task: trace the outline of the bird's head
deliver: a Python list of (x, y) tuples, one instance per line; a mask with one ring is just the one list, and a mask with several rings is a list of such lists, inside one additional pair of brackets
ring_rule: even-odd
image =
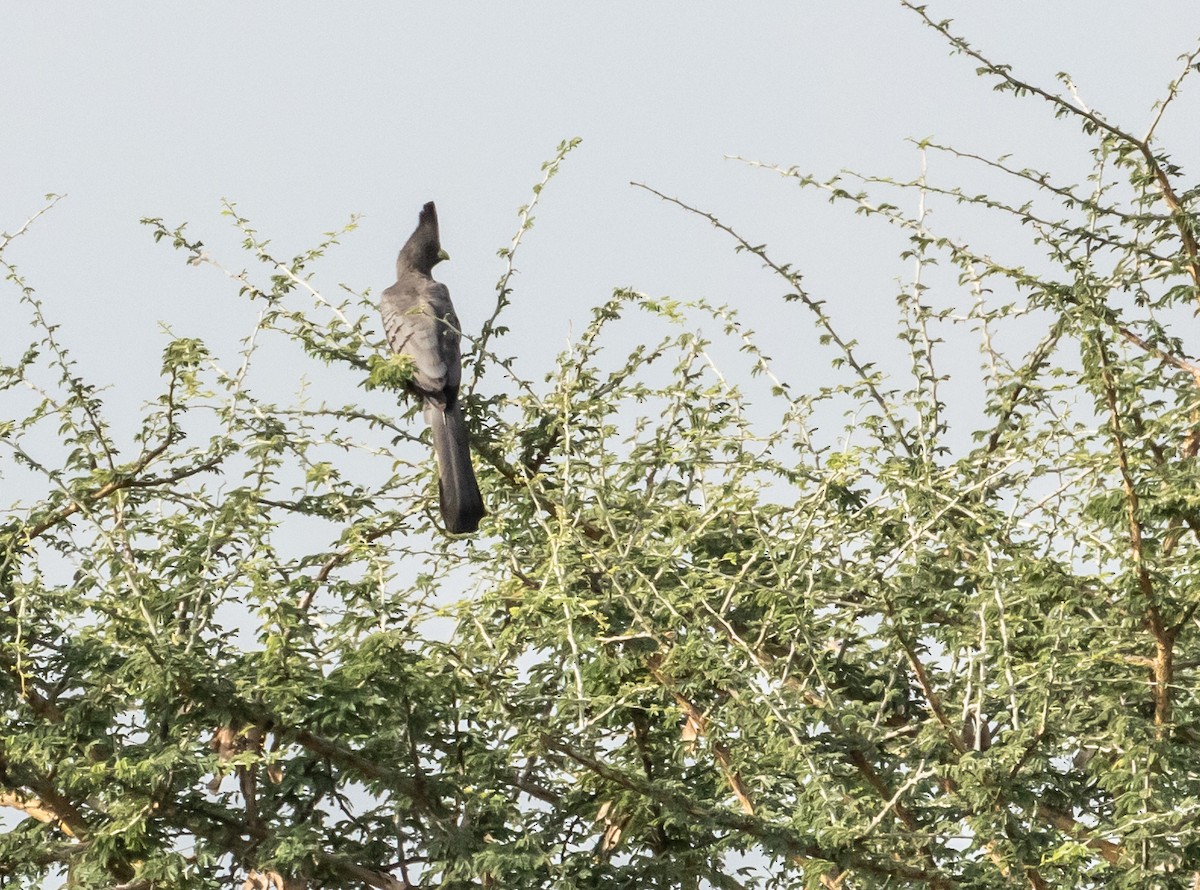
[(449, 259), (448, 253), (441, 247), (436, 207), (433, 201), (424, 205), (419, 215), (418, 225), (403, 247), (397, 260), (397, 269), (399, 274), (411, 269), (427, 275), (437, 263)]

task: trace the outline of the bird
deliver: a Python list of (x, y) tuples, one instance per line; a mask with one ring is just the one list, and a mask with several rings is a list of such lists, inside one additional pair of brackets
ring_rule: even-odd
[(460, 325), (446, 285), (431, 278), (432, 267), (450, 257), (441, 247), (436, 207), (432, 201), (425, 204), (419, 214), (418, 225), (399, 252), (396, 263), (396, 281), (382, 292), (380, 306), (386, 337), (392, 352), (409, 356), (415, 367), (405, 389), (419, 401), (430, 430), (439, 473), (439, 508), (446, 530), (454, 534), (474, 533), (486, 511), (472, 465), (468, 432), (458, 395), (461, 379)]

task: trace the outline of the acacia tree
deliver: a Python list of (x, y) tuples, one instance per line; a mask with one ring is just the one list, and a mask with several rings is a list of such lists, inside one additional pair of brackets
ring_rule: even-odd
[[(1043, 172), (923, 142), (1006, 175), (1029, 200), (997, 198), (956, 187), (772, 168), (788, 181), (901, 229), (917, 274), (896, 298), (909, 372), (886, 375), (790, 266), (719, 218), (690, 207), (777, 275), (798, 327), (810, 318), (844, 382), (803, 391), (780, 378), (732, 309), (616, 291), (542, 382), (522, 378), (501, 351), (515, 255), (544, 186), (576, 143), (560, 146), (506, 250), (494, 314), (470, 341), (467, 406), (491, 515), (477, 538), (452, 540), (436, 531), (428, 454), (393, 399), (409, 369), (384, 351), (371, 294), (331, 301), (311, 286), (311, 267), (342, 232), (294, 259), (279, 260), (231, 204), (226, 208), (260, 267), (230, 276), (262, 313), (234, 367), (191, 338), (165, 344), (162, 389), (135, 432), (113, 428), (100, 390), (66, 354), (32, 287), (4, 261), (38, 339), (0, 369), (6, 479), (39, 480), (43, 492), (6, 509), (0, 522), (1, 801), (15, 816), (0, 843), (0, 874), (22, 887), (59, 875), (76, 887), (720, 887), (1189, 887), (1200, 883), (1197, 571), (1200, 367), (1190, 359), (1185, 310), (1200, 298), (1194, 194), (1154, 137), (1199, 48), (1139, 135), (1060, 93), (1022, 81), (909, 2), (903, 3), (1001, 89), (1034, 99), (1093, 138), (1094, 175), (1080, 187)], [(1000, 257), (932, 227), (920, 207), (958, 201), (1021, 222), (1032, 235), (1026, 256)], [(267, 343), (321, 368), (355, 399), (269, 398), (256, 360)], [(942, 352), (969, 337), (980, 344), (982, 411), (969, 439), (951, 427)], [(220, 266), (185, 229), (148, 219), (152, 233), (200, 265)], [(601, 350), (630, 322), (645, 341), (617, 363)], [(886, 197), (897, 188), (920, 198), (911, 214)], [(743, 364), (719, 366), (712, 357), (731, 344)], [(852, 419), (832, 434), (824, 421), (846, 410)], [(958, 275), (934, 285), (938, 259)], [(1043, 325), (1031, 340), (1006, 334)]]

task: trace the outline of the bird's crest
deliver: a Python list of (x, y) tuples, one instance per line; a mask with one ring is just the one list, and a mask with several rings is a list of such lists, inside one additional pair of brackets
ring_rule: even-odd
[(422, 274), (428, 275), (436, 264), (447, 257), (441, 247), (436, 206), (432, 201), (425, 204), (420, 212), (417, 226), (401, 250), (397, 260), (398, 277), (408, 270), (414, 270)]

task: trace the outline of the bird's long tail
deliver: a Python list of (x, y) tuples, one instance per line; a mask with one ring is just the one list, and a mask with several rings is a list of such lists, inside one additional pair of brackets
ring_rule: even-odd
[(446, 408), (428, 401), (423, 409), (432, 432), (432, 439), (439, 470), (439, 488), (440, 510), (447, 530), (456, 534), (474, 532), (485, 513), (482, 498), (472, 466), (467, 429), (461, 408), (457, 402)]

